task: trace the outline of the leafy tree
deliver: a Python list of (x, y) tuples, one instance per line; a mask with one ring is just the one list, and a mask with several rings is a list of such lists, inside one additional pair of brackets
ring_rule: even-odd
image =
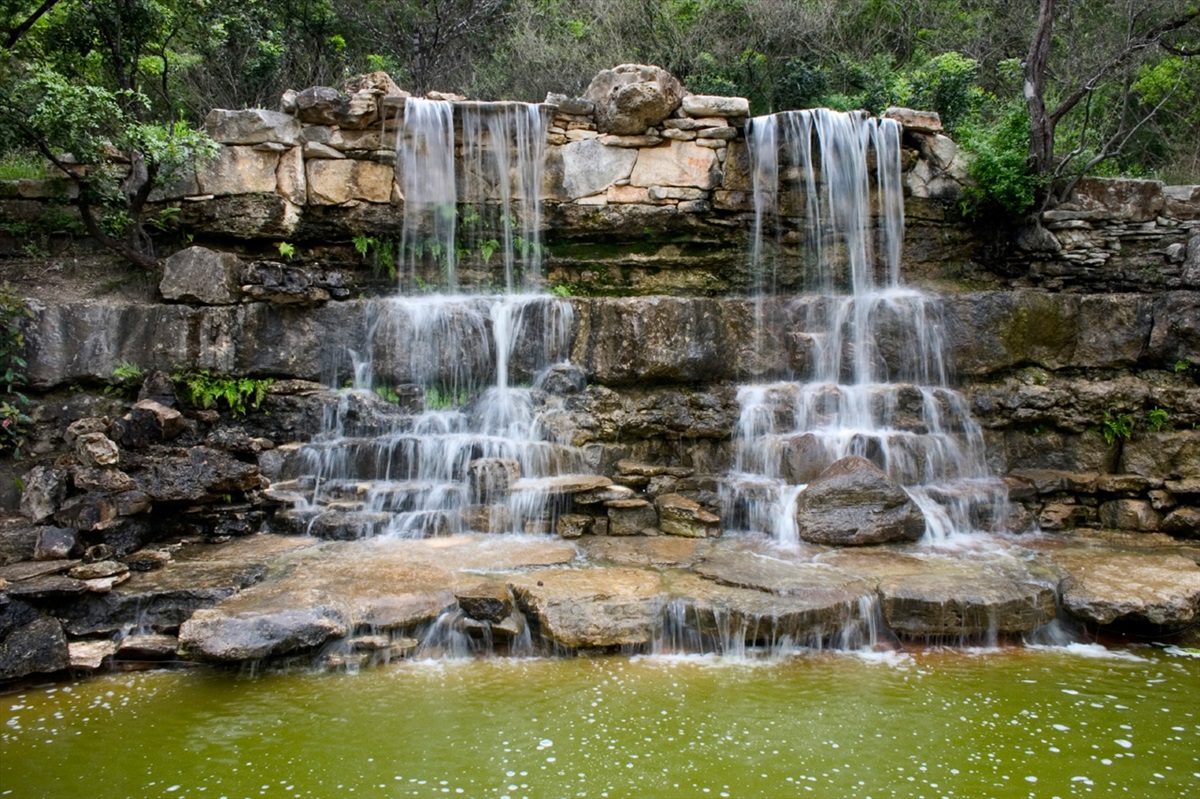
[[(1179, 83), (1159, 93), (1160, 99), (1152, 108), (1139, 103), (1133, 86), (1138, 70), (1167, 54), (1183, 59), (1200, 55), (1200, 6), (1192, 0), (1136, 0), (1132, 2), (1072, 2), (1068, 0), (1040, 0), (1038, 17), (1024, 65), (1024, 95), (1030, 115), (1029, 159), (1035, 173), (1056, 179), (1071, 177), (1057, 192), (1064, 197), (1078, 177), (1119, 154), (1179, 89)], [(1064, 126), (1072, 128), (1072, 148), (1064, 153), (1057, 151), (1057, 135)]]
[(38, 7), (20, 23), (8, 26), (10, 45), (0, 53), (0, 140), (39, 151), (78, 187), (78, 209), (88, 233), (101, 244), (139, 266), (152, 268), (158, 265), (142, 217), (152, 188), (176, 177), (177, 171), (195, 156), (215, 153), (215, 145), (183, 121), (163, 121), (142, 86), (152, 87), (167, 120), (173, 116), (170, 75), (175, 56), (170, 44), (188, 20), (188, 11), (199, 3), (181, 3), (178, 8), (151, 0), (120, 0), (110, 3), (61, 0), (50, 7)]

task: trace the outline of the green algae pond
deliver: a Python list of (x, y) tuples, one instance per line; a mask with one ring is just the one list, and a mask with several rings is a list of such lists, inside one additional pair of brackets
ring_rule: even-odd
[(116, 673), (80, 682), (27, 689), (1, 696), (0, 796), (11, 797), (552, 797), (1039, 797), (1188, 797), (1200, 795), (1200, 660), (1193, 651), (1149, 647), (1110, 651), (1092, 644), (1064, 647), (918, 651), (896, 654), (809, 653), (756, 661), (699, 656), (405, 661), (359, 673), (266, 673), (253, 676), (206, 670)]

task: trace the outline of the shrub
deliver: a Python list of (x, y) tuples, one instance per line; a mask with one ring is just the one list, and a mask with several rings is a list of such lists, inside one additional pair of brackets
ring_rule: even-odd
[(966, 188), (963, 209), (966, 214), (976, 218), (998, 212), (1014, 220), (1023, 217), (1033, 210), (1046, 179), (1033, 172), (1028, 160), (1029, 134), (1030, 130), (1028, 112), (1022, 107), (1012, 106), (993, 124), (986, 126), (973, 124), (963, 125), (960, 129), (960, 143), (972, 156), (969, 173), (973, 183)]

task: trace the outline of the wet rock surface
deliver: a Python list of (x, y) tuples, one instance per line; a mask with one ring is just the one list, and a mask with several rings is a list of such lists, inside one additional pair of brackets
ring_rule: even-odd
[(801, 494), (797, 504), (796, 518), (800, 537), (808, 542), (839, 545), (863, 545), (918, 540), (925, 532), (924, 517), (902, 488), (866, 459), (854, 455), (836, 462), (820, 473)]
[(1061, 587), (1063, 607), (1072, 615), (1085, 621), (1101, 625), (1123, 624), (1128, 625), (1147, 624), (1170, 628), (1193, 623), (1200, 613), (1200, 570), (1195, 561), (1177, 554), (1148, 552), (1114, 552), (1097, 549), (1072, 548), (1053, 554), (1052, 563), (1064, 573)]
[(510, 583), (521, 607), (536, 624), (543, 636), (557, 645), (570, 648), (603, 648), (649, 644), (661, 628), (661, 612), (663, 604), (660, 575), (654, 572), (627, 568), (606, 569), (554, 569), (517, 577)]
[[(427, 645), (443, 646), (448, 631), (471, 638), (511, 641), (529, 631), (534, 646), (551, 651), (601, 650), (738, 652), (745, 646), (891, 646), (900, 641), (983, 642), (1025, 635), (1056, 618), (1056, 592), (1065, 614), (1087, 624), (1125, 629), (1141, 625), (1168, 632), (1193, 622), (1200, 608), (1200, 552), (1162, 534), (1097, 535), (1086, 540), (1036, 537), (960, 553), (907, 544), (878, 547), (781, 549), (759, 538), (613, 537), (588, 533), (570, 542), (553, 536), (462, 535), (419, 540), (387, 539), (334, 542), (299, 536), (256, 535), (217, 544), (177, 544), (155, 570), (138, 572), (117, 561), (30, 561), (0, 567), (0, 656), (7, 678), (68, 668), (102, 668), (111, 661), (185, 659), (222, 663), (283, 658), (321, 658), (333, 667), (350, 667), (409, 655)], [(98, 594), (86, 584), (116, 578), (128, 579)], [(154, 631), (142, 642), (121, 635), (131, 629)], [(369, 652), (353, 642), (364, 636), (382, 642)]]

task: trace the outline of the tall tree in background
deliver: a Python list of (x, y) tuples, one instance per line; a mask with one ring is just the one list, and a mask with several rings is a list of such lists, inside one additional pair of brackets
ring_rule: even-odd
[(198, 1), (172, 3), (159, 0), (62, 0), (33, 7), (19, 0), (5, 4), (6, 45), (0, 52), (0, 141), (39, 152), (78, 188), (78, 212), (89, 235), (105, 247), (140, 267), (153, 268), (158, 264), (142, 216), (151, 193), (196, 154), (213, 151), (213, 144), (175, 116), (171, 77), (177, 60), (173, 43), (204, 4)]
[[(1151, 60), (1169, 54), (1183, 59), (1200, 55), (1200, 5), (1193, 0), (1134, 0), (1080, 3), (1069, 0), (1040, 0), (1038, 16), (1024, 66), (1024, 96), (1030, 116), (1029, 158), (1032, 170), (1053, 180), (1073, 174), (1077, 176), (1120, 154), (1135, 136), (1180, 87), (1168, 88), (1152, 107), (1139, 104), (1134, 88), (1139, 73)], [(1062, 154), (1057, 148), (1057, 137), (1071, 116), (1072, 149)]]

